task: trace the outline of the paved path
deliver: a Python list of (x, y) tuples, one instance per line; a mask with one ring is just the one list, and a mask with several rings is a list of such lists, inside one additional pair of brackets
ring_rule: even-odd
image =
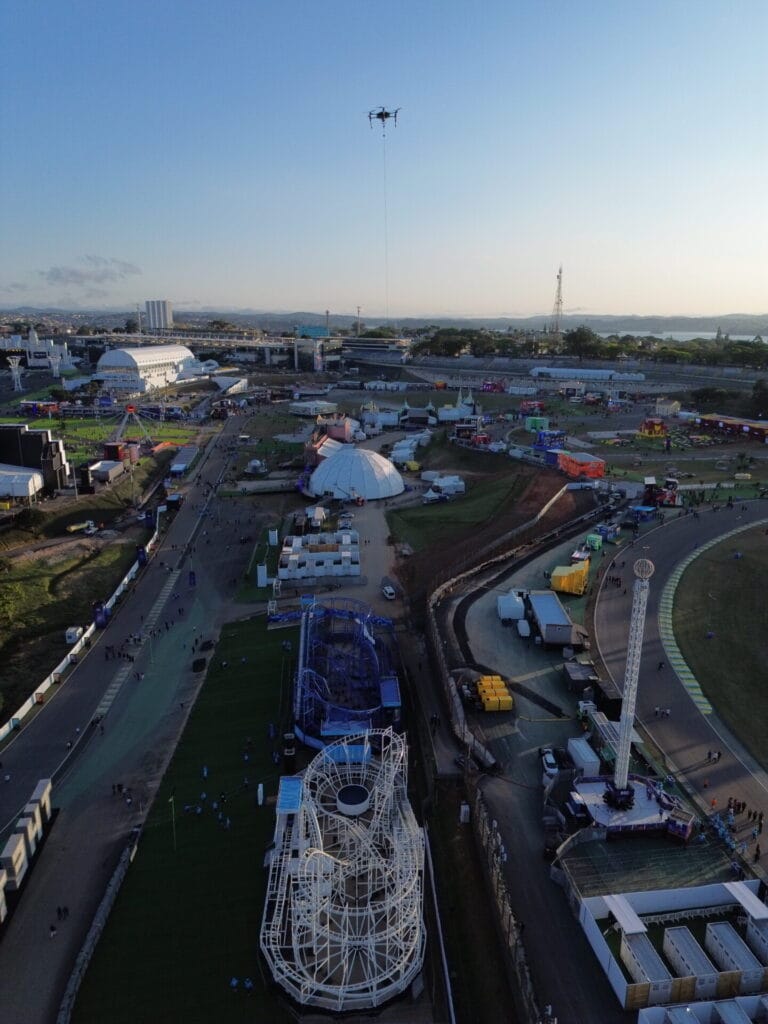
[[(233, 518), (232, 503), (211, 498), (205, 518), (200, 517), (204, 489), (192, 481), (189, 496), (132, 592), (66, 683), (2, 752), (3, 769), (12, 779), (0, 787), (0, 823), (12, 823), (40, 777), (58, 775), (53, 799), (60, 812), (0, 943), (0, 987), (2, 991), (1, 1024), (52, 1024), (72, 965), (130, 829), (141, 820), (178, 739), (201, 678), (191, 672), (193, 637), (215, 637), (251, 548), (237, 543), (238, 531), (252, 532)], [(238, 432), (238, 418), (231, 418), (197, 474), (214, 483), (226, 469), (228, 436)], [(128, 646), (136, 662), (105, 658), (106, 645), (119, 646), (129, 634), (150, 630), (154, 622), (155, 637), (139, 646)], [(131, 789), (131, 804), (111, 792), (116, 781)], [(106, 713), (103, 732), (89, 724), (99, 708)], [(56, 907), (66, 905), (71, 909), (67, 922), (56, 921)], [(188, 569), (196, 570), (197, 586), (189, 587)], [(49, 939), (49, 924), (59, 927), (55, 938)], [(218, 519), (218, 528), (202, 533)], [(194, 552), (184, 554), (190, 542)]]

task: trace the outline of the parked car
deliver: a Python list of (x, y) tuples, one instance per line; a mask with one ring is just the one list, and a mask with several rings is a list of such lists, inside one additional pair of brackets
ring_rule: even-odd
[(558, 764), (552, 749), (548, 748), (540, 748), (539, 755), (541, 760), (543, 773), (545, 780), (557, 777), (559, 770)]
[(395, 589), (390, 585), (384, 585), (382, 588), (382, 595), (388, 600), (395, 600), (397, 595)]

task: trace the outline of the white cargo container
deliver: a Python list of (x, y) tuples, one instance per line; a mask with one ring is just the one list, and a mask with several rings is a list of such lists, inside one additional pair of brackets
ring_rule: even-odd
[(581, 771), (585, 777), (595, 777), (600, 775), (600, 761), (599, 757), (589, 744), (585, 736), (573, 737), (568, 740), (567, 747), (568, 752), (572, 759), (577, 770)]
[(729, 922), (722, 921), (709, 923), (706, 928), (705, 939), (705, 949), (722, 971), (741, 971), (739, 990), (740, 995), (758, 993), (763, 985), (765, 970), (763, 966)]
[(647, 1001), (649, 1005), (663, 1004), (671, 1000), (673, 978), (645, 932), (634, 934), (622, 934), (620, 953), (621, 959), (633, 980), (641, 985), (647, 983), (649, 987)]
[(522, 618), (516, 621), (516, 627), (519, 636), (524, 639), (530, 638), (531, 634), (531, 630), (529, 622), (526, 619)]
[(516, 621), (524, 618), (525, 614), (525, 608), (523, 599), (517, 594), (513, 592), (497, 596), (497, 613), (500, 620), (504, 622), (509, 621)]
[(717, 995), (718, 977), (719, 972), (707, 956), (689, 929), (683, 926), (664, 929), (663, 952), (668, 962), (679, 977), (686, 978), (691, 977), (695, 979), (694, 987), (695, 999), (713, 998)]

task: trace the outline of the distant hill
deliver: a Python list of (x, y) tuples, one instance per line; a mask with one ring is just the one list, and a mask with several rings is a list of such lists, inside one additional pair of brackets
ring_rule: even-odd
[[(768, 313), (762, 314), (728, 314), (704, 317), (629, 315), (569, 314), (562, 318), (561, 327), (566, 330), (583, 324), (601, 333), (632, 334), (636, 335), (684, 332), (708, 334), (720, 330), (731, 335), (768, 336)], [(233, 310), (203, 310), (187, 311), (174, 309), (175, 320), (199, 327), (206, 326), (209, 320), (223, 319), (238, 327), (254, 327), (277, 332), (290, 330), (297, 326), (323, 326), (326, 321), (324, 313), (301, 311), (282, 313), (247, 309)], [(464, 318), (434, 316), (395, 318), (363, 318), (366, 328), (389, 324), (411, 329), (432, 325), (443, 327), (466, 327), (504, 331), (508, 329), (540, 330), (551, 321), (551, 315), (526, 317)], [(6, 322), (15, 318), (102, 326), (107, 329), (124, 326), (126, 320), (135, 317), (135, 310), (68, 310), (56, 308), (26, 306), (0, 309), (0, 319)], [(356, 322), (355, 316), (331, 315), (330, 328), (352, 328)]]

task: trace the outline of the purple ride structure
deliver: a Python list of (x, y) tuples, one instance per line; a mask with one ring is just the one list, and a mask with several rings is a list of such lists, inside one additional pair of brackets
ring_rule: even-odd
[(330, 598), (308, 604), (302, 612), (298, 659), (294, 685), (293, 710), (296, 736), (309, 747), (320, 749), (343, 737), (390, 726), (397, 730), (401, 724), (401, 699), (397, 668), (397, 650), (392, 621), (374, 614), (370, 606), (351, 598)]

